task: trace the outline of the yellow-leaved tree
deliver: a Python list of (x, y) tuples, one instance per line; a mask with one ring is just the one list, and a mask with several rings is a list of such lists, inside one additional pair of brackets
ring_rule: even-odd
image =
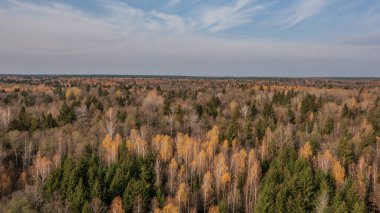
[(203, 199), (204, 207), (204, 211), (205, 213), (208, 205), (208, 200), (211, 195), (212, 191), (212, 175), (209, 171), (204, 175), (202, 184), (201, 189), (201, 194)]
[(122, 138), (121, 138), (120, 134), (116, 134), (115, 138), (113, 140), (112, 138), (108, 133), (103, 140), (102, 143), (104, 149), (106, 153), (105, 154), (106, 160), (108, 165), (109, 165), (113, 162), (115, 162), (118, 158), (119, 149), (122, 142)]
[(299, 156), (302, 158), (307, 159), (313, 155), (313, 151), (310, 143), (309, 141), (307, 142), (303, 145), (299, 151)]
[(165, 206), (162, 210), (158, 209), (155, 209), (154, 213), (178, 213), (179, 211), (178, 207), (177, 207), (172, 203), (171, 202)]
[(256, 202), (259, 186), (261, 175), (261, 169), (260, 162), (257, 158), (255, 151), (251, 149), (248, 156), (248, 168), (246, 181), (244, 189), (245, 199), (245, 208), (247, 213), (252, 212), (252, 207)]
[(178, 210), (181, 211), (182, 209), (186, 209), (186, 208), (188, 197), (189, 190), (187, 184), (185, 183), (181, 183), (178, 188), (178, 190), (176, 194), (176, 199), (178, 207)]
[(220, 154), (217, 155), (214, 160), (214, 165), (213, 174), (215, 179), (216, 191), (217, 197), (219, 197), (221, 189), (222, 188), (229, 183), (231, 178), (228, 172), (228, 168), (226, 164), (224, 155), (220, 153)]
[(342, 186), (345, 180), (345, 170), (343, 166), (341, 166), (339, 161), (335, 159), (334, 160), (334, 161), (332, 169), (332, 174), (335, 180), (335, 182), (338, 187)]
[(171, 136), (163, 135), (156, 135), (153, 140), (153, 146), (155, 150), (159, 155), (160, 159), (164, 162), (168, 162), (171, 158), (173, 154), (173, 142), (170, 137)]
[(140, 134), (137, 129), (132, 129), (130, 135), (129, 139), (127, 140), (126, 145), (128, 150), (131, 154), (140, 156), (145, 157), (148, 151), (148, 143), (143, 139), (142, 138)]

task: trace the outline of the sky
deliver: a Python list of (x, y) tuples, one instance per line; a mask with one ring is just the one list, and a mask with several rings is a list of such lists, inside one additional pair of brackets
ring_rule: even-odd
[(190, 0), (0, 0), (0, 74), (109, 74), (134, 75), (226, 76), (327, 77), (380, 77), (380, 0)]

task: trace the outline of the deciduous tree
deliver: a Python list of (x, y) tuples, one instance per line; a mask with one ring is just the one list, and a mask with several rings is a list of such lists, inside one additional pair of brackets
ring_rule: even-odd
[(201, 189), (201, 193), (203, 200), (203, 204), (204, 211), (205, 213), (208, 205), (210, 195), (211, 197), (212, 189), (212, 174), (208, 171), (203, 177), (203, 179)]
[(118, 196), (113, 199), (111, 204), (110, 209), (108, 212), (109, 213), (124, 213), (124, 211), (122, 205), (122, 199)]

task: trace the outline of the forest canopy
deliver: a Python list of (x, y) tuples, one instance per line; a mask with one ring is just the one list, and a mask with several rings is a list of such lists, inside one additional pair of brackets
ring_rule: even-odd
[(380, 212), (380, 81), (368, 79), (250, 79), (154, 78), (56, 76), (1, 76), (0, 84), (0, 212), (7, 212), (228, 212)]

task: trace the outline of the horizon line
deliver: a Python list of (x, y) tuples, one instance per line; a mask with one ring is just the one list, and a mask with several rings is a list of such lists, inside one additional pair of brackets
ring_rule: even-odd
[(230, 78), (235, 79), (359, 79), (364, 80), (366, 79), (371, 80), (375, 79), (380, 81), (380, 76), (240, 76), (218, 75), (184, 75), (156, 74), (152, 75), (146, 74), (58, 74), (45, 74), (41, 73), (33, 74), (17, 74), (5, 73), (0, 75), (0, 77), (8, 76), (6, 77), (14, 76), (37, 77), (89, 77), (94, 78), (98, 77), (107, 78), (117, 77), (122, 78), (195, 78), (199, 79), (203, 78), (210, 79), (226, 79)]

